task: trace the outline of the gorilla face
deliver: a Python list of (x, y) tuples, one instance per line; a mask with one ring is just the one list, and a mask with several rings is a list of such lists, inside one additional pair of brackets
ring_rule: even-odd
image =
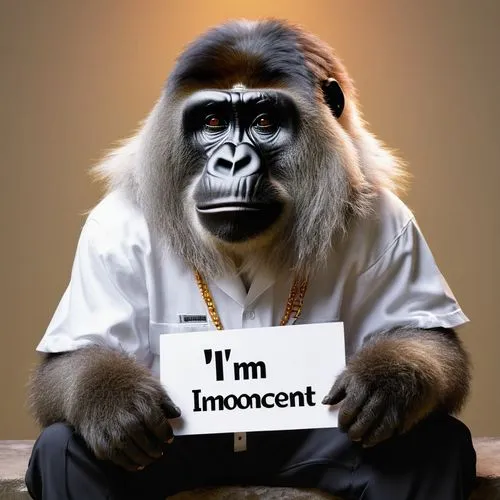
[(285, 201), (276, 187), (280, 169), (280, 160), (286, 152), (297, 133), (298, 123), (297, 109), (290, 97), (280, 91), (240, 90), (221, 91), (217, 90), (205, 90), (196, 92), (187, 99), (183, 114), (183, 126), (189, 142), (205, 159), (203, 170), (197, 179), (193, 192), (196, 214), (204, 229), (220, 240), (232, 243), (245, 241), (259, 236), (275, 223), (283, 212)]
[(236, 21), (208, 31), (188, 46), (178, 59), (166, 82), (159, 100), (138, 134), (121, 148), (119, 158), (114, 154), (99, 169), (114, 187), (119, 185), (133, 194), (162, 245), (179, 256), (191, 267), (210, 277), (220, 276), (237, 268), (249, 275), (264, 266), (271, 272), (286, 267), (298, 275), (310, 275), (324, 264), (331, 253), (332, 243), (344, 236), (351, 217), (368, 215), (374, 194), (372, 186), (392, 186), (389, 167), (393, 159), (363, 127), (363, 123), (357, 112), (353, 86), (342, 64), (326, 44), (298, 27), (272, 20), (252, 23)]

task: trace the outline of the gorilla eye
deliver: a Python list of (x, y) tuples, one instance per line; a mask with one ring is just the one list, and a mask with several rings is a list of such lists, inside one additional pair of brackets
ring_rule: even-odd
[(205, 124), (208, 128), (217, 129), (221, 129), (226, 127), (227, 125), (227, 121), (222, 118), (216, 115), (212, 114), (213, 115), (208, 115), (205, 119)]
[(264, 132), (269, 132), (273, 131), (276, 127), (276, 123), (274, 119), (270, 115), (265, 113), (258, 116), (254, 122), (254, 127)]

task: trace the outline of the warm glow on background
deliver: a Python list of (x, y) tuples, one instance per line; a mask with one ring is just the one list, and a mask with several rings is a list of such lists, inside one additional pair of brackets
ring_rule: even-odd
[(0, 439), (32, 439), (38, 433), (24, 405), (27, 375), (36, 358), (34, 351), (67, 284), (84, 212), (95, 204), (102, 191), (90, 181), (86, 170), (116, 141), (131, 133), (152, 107), (178, 52), (201, 31), (228, 18), (278, 16), (302, 24), (330, 43), (345, 62), (356, 83), (363, 111), (373, 131), (407, 160), (414, 179), (405, 200), (414, 211), (438, 263), (472, 323), (461, 331), (475, 364), (472, 396), (463, 417), (475, 435), (500, 435), (500, 323), (498, 314), (500, 181), (499, 98), (500, 1), (492, 0), (457, 0), (271, 1), (181, 1), (99, 0), (62, 2), (58, 0), (1, 0), (0, 5), (0, 135), (2, 158), (1, 196), (2, 258), (2, 324), (0, 350)]

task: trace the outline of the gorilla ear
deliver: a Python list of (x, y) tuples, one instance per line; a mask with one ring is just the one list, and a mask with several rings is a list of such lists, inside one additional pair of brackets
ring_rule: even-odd
[(337, 119), (340, 118), (344, 108), (345, 102), (344, 94), (339, 84), (336, 80), (332, 78), (328, 78), (323, 82), (322, 87), (324, 98), (326, 102), (330, 108), (333, 114)]

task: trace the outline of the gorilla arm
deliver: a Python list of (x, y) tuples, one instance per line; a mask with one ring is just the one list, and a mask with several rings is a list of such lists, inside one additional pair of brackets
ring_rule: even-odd
[(172, 438), (172, 430), (167, 419), (180, 416), (180, 412), (168, 397), (159, 382), (149, 372), (130, 357), (110, 348), (99, 346), (92, 346), (65, 353), (46, 355), (32, 377), (30, 395), (32, 409), (39, 423), (44, 427), (56, 422), (67, 422), (75, 428), (98, 458), (108, 459), (129, 470), (134, 470), (147, 465), (162, 455), (163, 444)]
[(42, 427), (58, 422), (65, 422), (73, 426), (98, 458), (110, 460), (128, 469), (135, 469), (148, 464), (160, 455), (165, 442), (172, 438), (172, 430), (167, 419), (179, 416), (179, 412), (168, 398), (160, 383), (140, 360), (145, 359), (145, 344), (143, 332), (148, 331), (149, 313), (144, 277), (140, 270), (148, 247), (144, 240), (141, 221), (119, 195), (106, 198), (90, 215), (81, 231), (71, 274), (71, 279), (48, 329), (38, 348), (45, 355), (31, 378), (30, 400), (33, 412)]
[(454, 330), (441, 328), (430, 330), (403, 328), (372, 335), (368, 338), (361, 349), (352, 357), (343, 373), (339, 376), (330, 392), (323, 401), (324, 405), (341, 403), (339, 411), (339, 426), (352, 440), (361, 442), (366, 446), (372, 446), (396, 434), (405, 432), (431, 412), (440, 410), (452, 413), (459, 410), (468, 395), (470, 374), (468, 357)]

